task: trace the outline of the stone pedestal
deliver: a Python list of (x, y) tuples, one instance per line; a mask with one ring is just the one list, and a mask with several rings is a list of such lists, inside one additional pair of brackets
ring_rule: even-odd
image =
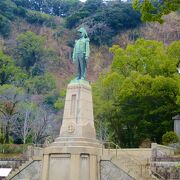
[(60, 130), (60, 134), (58, 138), (48, 147), (44, 149), (43, 167), (42, 174), (42, 180), (99, 180), (99, 157), (100, 145), (96, 138), (94, 123), (93, 110), (91, 87), (87, 81), (77, 81), (71, 82), (68, 86), (66, 96), (64, 112), (63, 118), (63, 122)]

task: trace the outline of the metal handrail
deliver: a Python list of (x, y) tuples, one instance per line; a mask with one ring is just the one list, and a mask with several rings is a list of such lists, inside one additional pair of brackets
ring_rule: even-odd
[(111, 145), (110, 147), (111, 144), (115, 146), (116, 148), (116, 159), (117, 157), (117, 150), (120, 149), (121, 149), (120, 146), (111, 141), (103, 141), (102, 143), (101, 141), (102, 147), (102, 155), (104, 154), (104, 150), (105, 148), (104, 147), (107, 143), (108, 147), (108, 155), (110, 155), (110, 149)]

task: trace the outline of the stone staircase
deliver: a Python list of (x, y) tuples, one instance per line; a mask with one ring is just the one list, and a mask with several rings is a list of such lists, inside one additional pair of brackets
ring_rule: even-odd
[[(151, 149), (119, 149), (115, 148), (117, 149), (104, 149), (103, 152), (103, 156), (100, 158), (103, 160), (107, 160), (117, 167), (122, 171), (126, 173), (132, 178), (138, 180), (150, 180), (157, 179), (151, 173), (150, 169), (150, 165)], [(121, 178), (117, 179), (119, 180)]]
[[(6, 179), (11, 180), (17, 180), (21, 179), (26, 180), (33, 179), (40, 179), (36, 177), (39, 176), (40, 176), (41, 167), (43, 154), (43, 150), (41, 147), (35, 146), (28, 146), (28, 150), (24, 153), (20, 159), (18, 165), (16, 162), (16, 166), (12, 166), (12, 170), (13, 169), (9, 175)], [(33, 173), (34, 177), (32, 178), (30, 178)]]
[[(11, 172), (8, 177), (7, 180), (17, 180), (22, 179), (26, 180), (35, 179), (39, 179), (41, 170), (42, 161), (42, 157), (38, 156), (37, 157), (33, 156), (34, 157), (29, 158), (29, 160), (28, 160), (20, 166), (12, 171)], [(34, 177), (33, 178), (31, 177), (34, 173)]]
[(106, 160), (102, 160), (100, 161), (101, 173), (101, 180), (136, 180), (132, 177), (127, 173), (111, 162), (112, 161)]
[(8, 177), (7, 179), (10, 180), (14, 177), (19, 173), (33, 162), (33, 159), (31, 158), (25, 162), (21, 164), (22, 165), (12, 171), (11, 172)]
[(114, 156), (111, 160), (115, 165), (124, 171), (135, 179), (142, 180), (151, 180), (152, 178), (150, 174), (149, 176), (149, 163), (147, 162), (140, 161), (135, 159), (131, 156), (126, 154), (121, 155), (123, 156), (118, 156), (118, 158), (114, 158)]

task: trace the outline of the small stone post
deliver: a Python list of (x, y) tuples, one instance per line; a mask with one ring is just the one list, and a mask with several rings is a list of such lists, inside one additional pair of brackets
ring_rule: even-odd
[(177, 115), (172, 118), (174, 121), (174, 131), (178, 136), (180, 141), (180, 115), (179, 114)]

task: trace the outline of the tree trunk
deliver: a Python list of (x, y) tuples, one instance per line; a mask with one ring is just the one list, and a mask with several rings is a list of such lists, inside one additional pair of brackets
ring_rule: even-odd
[(8, 122), (6, 127), (5, 136), (5, 144), (9, 144), (9, 122)]

